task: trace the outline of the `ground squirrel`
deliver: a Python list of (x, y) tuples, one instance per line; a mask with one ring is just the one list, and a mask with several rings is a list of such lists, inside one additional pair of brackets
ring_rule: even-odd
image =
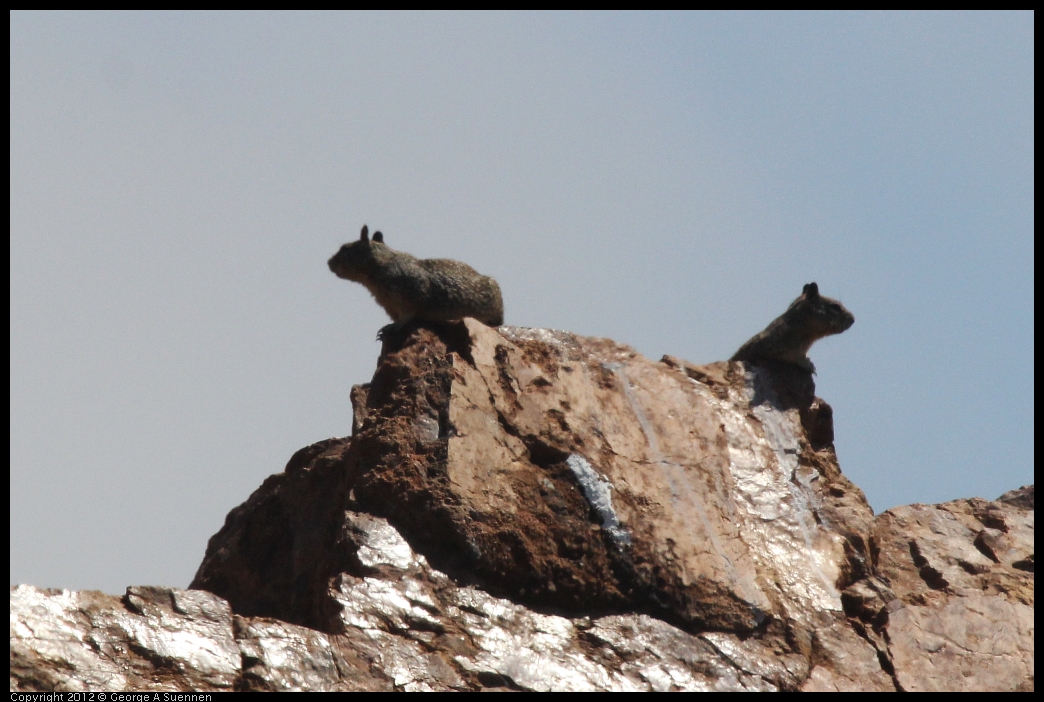
[(743, 344), (730, 360), (743, 361), (775, 360), (796, 365), (814, 373), (815, 368), (807, 354), (814, 342), (823, 337), (844, 332), (854, 324), (854, 316), (837, 300), (820, 296), (817, 284), (813, 282), (804, 286), (802, 295), (793, 301), (785, 313), (773, 321), (762, 331)]
[(383, 328), (379, 339), (389, 330), (399, 329), (410, 321), (442, 321), (472, 317), (490, 326), (503, 325), (503, 306), (500, 288), (494, 279), (480, 274), (464, 263), (447, 259), (419, 259), (407, 253), (392, 250), (386, 245), (381, 232), (374, 232), (371, 242), (364, 224), (358, 240), (343, 246), (328, 262), (329, 267), (338, 277), (360, 283), (365, 286), (393, 320), (393, 324)]

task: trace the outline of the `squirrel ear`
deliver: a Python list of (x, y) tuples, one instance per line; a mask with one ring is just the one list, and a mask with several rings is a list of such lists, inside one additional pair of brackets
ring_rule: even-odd
[(803, 294), (809, 297), (815, 297), (819, 295), (818, 286), (815, 281), (804, 286), (803, 290)]
[(360, 237), (360, 241), (368, 241), (368, 227), (365, 225), (362, 226)]
[(382, 232), (378, 231), (373, 234), (373, 241), (379, 243), (383, 243), (384, 240)]

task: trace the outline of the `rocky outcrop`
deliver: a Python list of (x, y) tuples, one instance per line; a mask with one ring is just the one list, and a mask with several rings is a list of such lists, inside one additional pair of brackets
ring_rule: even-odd
[(878, 578), (890, 584), (895, 600), (884, 604), (890, 615), (883, 629), (899, 686), (909, 691), (1033, 689), (1033, 557), (1034, 533), (1033, 486), (1004, 494), (995, 503), (979, 499), (960, 500), (938, 505), (909, 505), (884, 512), (876, 521), (871, 535)]
[(470, 690), (486, 688), (549, 690), (986, 690), (1033, 689), (1033, 488), (1023, 488), (992, 502), (973, 499), (933, 506), (911, 505), (874, 517), (860, 490), (841, 474), (833, 449), (832, 409), (816, 396), (810, 373), (789, 365), (725, 363), (696, 366), (668, 356), (656, 363), (612, 341), (543, 330), (489, 327), (469, 320), (406, 330), (386, 342), (372, 383), (352, 389), (352, 436), (307, 446), (232, 513), (212, 540), (189, 591), (131, 587), (124, 598), (21, 587), (12, 590), (12, 689), (335, 689)]

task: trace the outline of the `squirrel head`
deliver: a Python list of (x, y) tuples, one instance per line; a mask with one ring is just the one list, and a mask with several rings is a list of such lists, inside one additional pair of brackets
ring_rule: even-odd
[(340, 278), (360, 282), (373, 267), (375, 259), (373, 249), (374, 244), (383, 244), (383, 235), (380, 231), (374, 232), (371, 242), (367, 225), (363, 225), (358, 240), (342, 246), (338, 253), (328, 261), (329, 268)]
[(854, 322), (854, 316), (837, 300), (819, 295), (818, 284), (812, 282), (803, 286), (803, 292), (792, 304), (787, 313), (794, 319), (799, 321), (801, 327), (815, 333), (817, 338), (828, 335), (841, 333), (851, 327)]

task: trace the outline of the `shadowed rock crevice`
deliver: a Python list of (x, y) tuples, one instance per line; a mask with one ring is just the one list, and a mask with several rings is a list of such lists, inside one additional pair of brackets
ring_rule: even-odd
[(909, 546), (911, 557), (914, 563), (918, 568), (919, 575), (926, 585), (933, 590), (946, 590), (950, 584), (946, 579), (942, 573), (931, 566), (925, 557), (921, 554), (919, 544), (915, 541), (910, 541)]

